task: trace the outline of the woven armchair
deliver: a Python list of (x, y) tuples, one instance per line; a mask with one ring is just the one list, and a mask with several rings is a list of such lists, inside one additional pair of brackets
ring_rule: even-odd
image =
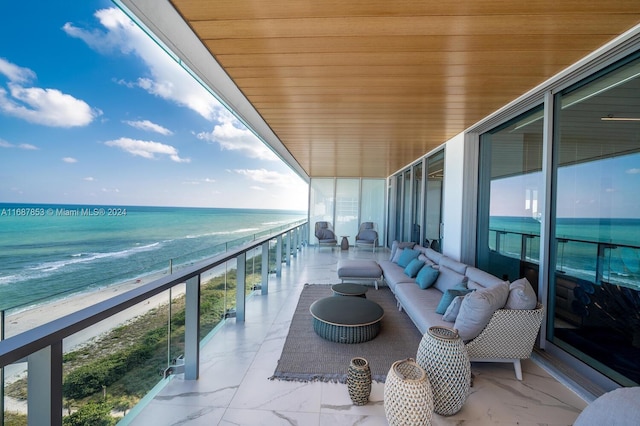
[(526, 359), (530, 357), (539, 331), (544, 314), (544, 306), (538, 302), (536, 309), (529, 310), (501, 309), (497, 310), (490, 319), (489, 323), (478, 336), (466, 344), (467, 351), (472, 362), (509, 362), (514, 364), (515, 373), (518, 380), (522, 380), (521, 359)]

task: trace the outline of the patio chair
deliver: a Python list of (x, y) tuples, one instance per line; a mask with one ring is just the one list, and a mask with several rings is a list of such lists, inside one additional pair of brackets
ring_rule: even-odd
[(328, 247), (332, 247), (337, 245), (337, 240), (331, 224), (330, 222), (324, 221), (320, 221), (315, 223), (315, 235), (318, 241), (318, 246), (320, 247), (324, 246)]
[(355, 245), (356, 247), (360, 246), (371, 247), (374, 253), (376, 247), (378, 243), (378, 234), (375, 228), (375, 222), (363, 222), (360, 226), (358, 233), (355, 239)]

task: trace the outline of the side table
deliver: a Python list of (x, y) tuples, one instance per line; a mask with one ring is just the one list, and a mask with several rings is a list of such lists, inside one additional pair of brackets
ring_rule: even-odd
[(341, 247), (341, 250), (348, 250), (349, 248), (348, 236), (342, 236), (342, 239), (340, 247)]

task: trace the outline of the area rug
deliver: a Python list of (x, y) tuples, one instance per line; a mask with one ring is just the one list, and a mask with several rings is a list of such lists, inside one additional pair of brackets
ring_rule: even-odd
[(332, 295), (330, 285), (306, 284), (303, 289), (275, 372), (271, 379), (308, 382), (309, 381), (346, 382), (348, 365), (353, 357), (363, 357), (369, 361), (373, 381), (384, 382), (391, 365), (398, 360), (415, 357), (422, 336), (407, 315), (403, 312), (398, 311), (395, 298), (388, 288), (383, 287), (378, 290), (370, 288), (366, 295), (368, 299), (377, 303), (384, 309), (384, 316), (381, 323), (381, 330), (378, 336), (369, 342), (354, 344), (347, 344), (331, 342), (320, 337), (314, 332), (309, 307), (315, 300)]

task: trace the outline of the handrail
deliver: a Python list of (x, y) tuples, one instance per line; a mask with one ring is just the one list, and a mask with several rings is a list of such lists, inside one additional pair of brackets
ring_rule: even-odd
[(147, 299), (216, 267), (271, 240), (276, 237), (287, 233), (304, 225), (307, 222), (291, 226), (277, 233), (263, 237), (219, 255), (184, 268), (167, 276), (160, 278), (136, 288), (47, 323), (0, 341), (0, 368), (20, 360), (27, 356), (47, 347), (75, 333), (91, 326)]

